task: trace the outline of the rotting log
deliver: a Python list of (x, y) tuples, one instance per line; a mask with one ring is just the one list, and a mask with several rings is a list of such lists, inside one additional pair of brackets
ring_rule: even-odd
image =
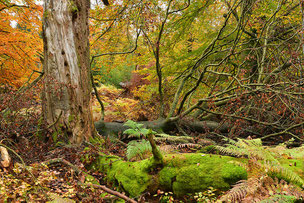
[[(151, 129), (155, 131), (160, 133), (165, 132), (169, 132), (173, 130), (176, 130), (176, 125), (178, 125), (193, 131), (201, 133), (208, 131), (212, 131), (217, 130), (220, 132), (224, 133), (228, 132), (228, 131), (230, 127), (226, 124), (224, 124), (212, 121), (189, 121), (185, 120), (173, 121), (166, 119), (158, 119), (160, 120), (150, 121), (146, 121), (138, 122), (142, 124), (143, 124), (145, 128)], [(95, 127), (96, 129), (101, 135), (106, 136), (113, 134), (118, 135), (116, 134), (120, 134), (128, 128), (127, 126), (124, 126), (124, 123), (112, 122), (97, 121), (96, 123), (95, 121)]]

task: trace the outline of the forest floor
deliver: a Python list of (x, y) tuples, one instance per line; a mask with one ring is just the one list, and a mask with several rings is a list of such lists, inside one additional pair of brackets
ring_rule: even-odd
[[(10, 167), (0, 171), (0, 196), (0, 200), (6, 202), (44, 202), (50, 198), (55, 198), (59, 201), (70, 202), (73, 200), (77, 202), (117, 202), (119, 198), (103, 191), (103, 190), (83, 185), (84, 181), (84, 174), (77, 174), (73, 168), (64, 163), (69, 163), (80, 169), (80, 170), (93, 176), (98, 180), (100, 185), (106, 185), (107, 183), (103, 181), (105, 174), (95, 171), (93, 172), (86, 169), (83, 162), (83, 157), (93, 155), (101, 152), (106, 154), (119, 156), (127, 160), (125, 154), (125, 147), (119, 143), (113, 143), (107, 138), (103, 146), (98, 144), (87, 146), (76, 147), (67, 145), (56, 146), (51, 140), (44, 142), (36, 138), (24, 139), (16, 144), (14, 149), (22, 158), (12, 155), (12, 159)], [(172, 202), (173, 198), (173, 194), (169, 193), (165, 193), (162, 191), (158, 191), (158, 194), (145, 194), (146, 201), (153, 202), (158, 202), (162, 199), (166, 202)], [(179, 153), (195, 152), (195, 149), (184, 148), (179, 150)], [(189, 196), (174, 201), (191, 202)], [(51, 160), (62, 160), (65, 162), (58, 162), (51, 164), (46, 164)], [(114, 190), (118, 189), (110, 185), (106, 186)], [(22, 160), (27, 167), (23, 167)]]
[[(0, 202), (46, 202), (50, 197), (58, 199), (63, 198), (68, 198), (63, 201), (73, 200), (77, 202), (111, 202), (118, 201), (119, 198), (103, 191), (103, 190), (83, 185), (85, 175), (75, 172), (75, 167), (82, 171), (95, 177), (99, 182), (99, 184), (105, 185), (114, 190), (118, 189), (102, 181), (105, 174), (89, 171), (85, 167), (83, 157), (92, 157), (99, 153), (118, 156), (126, 160), (126, 143), (118, 142), (109, 138), (105, 138), (104, 143), (87, 143), (79, 147), (67, 145), (60, 142), (54, 142), (51, 133), (47, 132), (42, 140), (37, 134), (33, 133), (29, 135), (18, 135), (12, 138), (12, 142), (0, 142), (8, 145), (15, 152), (9, 151), (11, 158), (10, 166), (6, 168), (0, 168)], [(157, 115), (153, 109), (152, 104), (142, 104), (139, 100), (135, 99), (123, 90), (115, 88), (111, 86), (103, 86), (98, 88), (99, 94), (103, 96), (106, 113), (105, 121), (116, 121), (123, 122), (128, 119), (133, 120), (147, 119), (147, 117), (154, 119)], [(173, 200), (173, 194), (158, 191), (158, 194), (144, 194), (145, 198), (149, 199), (149, 202), (158, 202), (162, 199)], [(162, 151), (165, 153), (173, 152), (178, 153), (184, 153), (193, 152), (197, 150), (184, 147), (180, 148), (169, 144), (162, 146)], [(98, 102), (95, 98), (93, 101), (93, 113), (94, 121), (99, 121), (101, 114), (101, 110)], [(40, 106), (36, 104), (33, 108), (39, 113)], [(47, 164), (51, 160), (57, 160), (58, 162)], [(29, 128), (35, 129), (35, 125)], [(150, 152), (147, 157), (152, 156)]]
[[(103, 143), (86, 143), (79, 147), (67, 145), (60, 142), (54, 142), (50, 134), (46, 139), (41, 140), (38, 136), (32, 135), (27, 137), (21, 136), (16, 138), (13, 149), (19, 156), (10, 153), (12, 158), (11, 165), (7, 168), (0, 168), (0, 202), (46, 202), (50, 198), (54, 198), (61, 202), (113, 202), (121, 200), (116, 196), (112, 195), (100, 189), (85, 185), (85, 173), (92, 175), (101, 185), (105, 185), (113, 190), (118, 190), (112, 185), (104, 182), (105, 173), (90, 171), (85, 167), (84, 157), (89, 157), (90, 161), (94, 161), (94, 155), (101, 153), (118, 156), (126, 160), (126, 144), (110, 138), (105, 138)], [(157, 116), (151, 103), (143, 105), (137, 100), (127, 96), (119, 98), (121, 95), (125, 94), (124, 90), (119, 90), (112, 87), (104, 87), (98, 88), (104, 97), (106, 113), (105, 121), (120, 121), (124, 122), (128, 119), (133, 120), (138, 120), (142, 118), (148, 118), (153, 119)], [(172, 193), (158, 190), (156, 194), (143, 194), (140, 198), (150, 202), (197, 202), (192, 195), (176, 199)], [(163, 143), (160, 147), (162, 153), (190, 153), (200, 151), (191, 144), (177, 145)], [(99, 120), (101, 115), (100, 108), (97, 100), (93, 100), (93, 105), (94, 121)], [(188, 132), (195, 142), (199, 140), (210, 140), (207, 134), (195, 134)], [(210, 199), (215, 198), (214, 190), (211, 188), (205, 195)], [(223, 140), (213, 136), (211, 141), (218, 144)], [(273, 145), (280, 143), (280, 139), (278, 138), (271, 141)], [(78, 170), (82, 171), (80, 174)]]

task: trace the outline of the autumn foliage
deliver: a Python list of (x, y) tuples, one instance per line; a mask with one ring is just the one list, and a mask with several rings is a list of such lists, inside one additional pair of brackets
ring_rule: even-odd
[(42, 6), (37, 5), (30, 0), (18, 1), (11, 2), (5, 0), (0, 2), (0, 65), (1, 69), (0, 74), (0, 84), (8, 84), (15, 87), (20, 87), (28, 78), (31, 74), (33, 70), (41, 71), (41, 62), (39, 57), (42, 57), (42, 44), (41, 31), (42, 26), (41, 22), (42, 14)]

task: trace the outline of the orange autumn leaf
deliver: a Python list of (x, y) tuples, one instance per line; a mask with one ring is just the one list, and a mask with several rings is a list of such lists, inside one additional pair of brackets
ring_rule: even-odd
[(42, 27), (41, 20), (43, 11), (42, 6), (36, 4), (32, 1), (28, 0), (22, 1), (11, 1), (8, 0), (0, 2), (0, 84), (2, 85), (7, 84), (18, 88), (26, 81), (33, 70), (41, 70), (39, 57), (42, 52), (42, 40), (41, 33)]

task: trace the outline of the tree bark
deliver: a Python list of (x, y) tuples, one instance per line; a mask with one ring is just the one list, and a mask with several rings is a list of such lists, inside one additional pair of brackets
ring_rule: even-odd
[(84, 140), (94, 135), (95, 131), (92, 118), (91, 101), (91, 91), (89, 63), (89, 43), (88, 39), (89, 33), (88, 20), (90, 4), (90, 0), (45, 0), (44, 5), (43, 28), (44, 50), (44, 64), (43, 64), (45, 75), (44, 92), (42, 96), (43, 100), (43, 108), (44, 118), (47, 124), (54, 123), (59, 117), (59, 120), (54, 127), (56, 131), (64, 135), (74, 144), (79, 144)]

